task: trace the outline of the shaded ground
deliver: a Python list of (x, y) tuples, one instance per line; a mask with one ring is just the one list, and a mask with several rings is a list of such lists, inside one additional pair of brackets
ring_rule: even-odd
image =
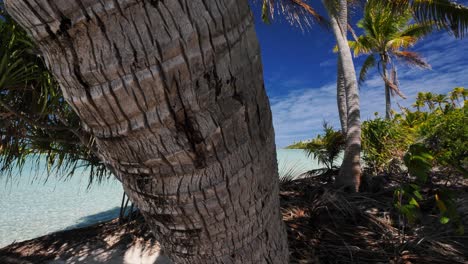
[[(468, 263), (468, 235), (456, 235), (450, 225), (441, 225), (430, 206), (424, 207), (424, 222), (402, 228), (404, 223), (393, 208), (393, 184), (388, 182), (378, 192), (370, 193), (349, 194), (336, 191), (313, 178), (283, 182), (280, 194), (283, 217), (287, 225), (291, 257), (291, 263), (453, 263)], [(152, 238), (147, 228), (140, 219), (119, 226), (117, 219), (109, 222), (85, 228), (65, 231), (23, 242), (13, 244), (0, 250), (0, 263), (165, 263), (169, 263), (165, 258), (159, 255), (159, 246)], [(458, 197), (458, 207), (465, 226), (468, 226), (468, 184), (456, 185)]]
[[(352, 194), (336, 191), (312, 179), (303, 179), (283, 184), (281, 194), (282, 210), (285, 221), (288, 227), (289, 243), (292, 255), (291, 263), (424, 263), (468, 263), (468, 235), (456, 235), (451, 225), (443, 225), (439, 223), (439, 219), (430, 205), (421, 205), (424, 223), (419, 223), (403, 228), (404, 222), (393, 207), (394, 184), (389, 180), (379, 192), (371, 193), (367, 192)], [(464, 226), (468, 227), (468, 186), (465, 181), (462, 185), (452, 187), (458, 195), (457, 204)]]

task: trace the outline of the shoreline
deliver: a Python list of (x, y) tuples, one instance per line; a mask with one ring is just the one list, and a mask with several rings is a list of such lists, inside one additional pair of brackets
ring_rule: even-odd
[[(111, 220), (119, 215), (123, 190), (121, 184), (116, 180), (111, 180), (88, 187), (88, 176), (86, 171), (81, 171), (73, 177), (66, 181), (62, 181), (58, 175), (51, 175), (47, 181), (42, 181), (40, 177), (36, 179), (32, 169), (34, 164), (31, 160), (27, 160), (26, 168), (16, 177), (9, 180), (5, 177), (0, 177), (0, 208), (4, 211), (0, 215), (0, 249), (14, 242), (29, 240), (41, 236), (67, 229), (88, 226), (103, 221)], [(289, 167), (299, 167), (300, 172), (313, 169), (315, 162), (307, 158), (303, 151), (285, 151), (278, 148), (278, 163), (284, 165), (286, 172)]]

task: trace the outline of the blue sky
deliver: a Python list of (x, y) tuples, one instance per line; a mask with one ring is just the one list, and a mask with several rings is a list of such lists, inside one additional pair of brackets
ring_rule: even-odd
[[(297, 141), (311, 138), (321, 131), (324, 119), (332, 124), (335, 128), (339, 128), (339, 122), (336, 103), (336, 55), (331, 51), (335, 43), (332, 33), (325, 30), (317, 25), (305, 31), (290, 25), (285, 21), (278, 18), (270, 25), (266, 25), (260, 21), (259, 9), (254, 7), (257, 33), (261, 47), (265, 82), (267, 91), (270, 98), (273, 115), (277, 146), (282, 147)], [(449, 34), (440, 32), (427, 37), (411, 49), (418, 52), (432, 65), (432, 70), (424, 70), (398, 65), (398, 71), (401, 89), (407, 98), (406, 100), (394, 96), (393, 109), (398, 110), (398, 104), (402, 106), (409, 106), (413, 103), (417, 93), (421, 91), (428, 91), (436, 93), (446, 93), (458, 86), (468, 87), (468, 38), (456, 39)], [(384, 115), (384, 95), (383, 82), (378, 74), (373, 71), (364, 85), (360, 88), (362, 120), (373, 119), (375, 111)], [(355, 58), (355, 65), (359, 73), (363, 57)]]

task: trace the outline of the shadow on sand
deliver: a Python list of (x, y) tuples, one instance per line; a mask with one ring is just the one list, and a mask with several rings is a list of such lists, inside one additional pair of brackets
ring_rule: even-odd
[[(171, 264), (170, 260), (160, 254), (160, 248), (158, 243), (153, 237), (141, 219), (137, 219), (125, 224), (119, 224), (118, 218), (111, 221), (82, 228), (66, 230), (41, 237), (31, 240), (12, 244), (4, 248), (0, 249), (0, 263), (5, 264), (13, 264), (48, 263), (52, 264), (83, 263), (116, 263), (167, 264)], [(101, 213), (82, 218), (78, 224), (68, 228), (74, 228), (96, 222), (96, 219), (102, 220), (119, 214), (119, 208), (115, 208)]]

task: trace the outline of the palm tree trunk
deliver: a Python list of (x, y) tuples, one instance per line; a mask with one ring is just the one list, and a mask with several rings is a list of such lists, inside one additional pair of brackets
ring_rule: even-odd
[(346, 93), (345, 78), (344, 80), (343, 66), (340, 57), (338, 57), (338, 61), (337, 66), (338, 64), (337, 77), (337, 99), (339, 118), (340, 120), (342, 133), (345, 134), (347, 133), (347, 121), (348, 117), (347, 114)]
[(172, 1), (104, 0), (72, 1), (42, 0), (6, 0), (8, 11), (28, 30), (38, 43), (49, 66), (61, 85), (65, 98), (79, 115), (85, 129), (94, 134), (103, 161), (116, 171), (116, 176), (122, 183), (125, 191), (141, 211), (165, 253), (176, 263), (288, 263), (288, 250), (285, 230), (280, 215), (277, 165), (271, 111), (263, 83), (261, 59), (252, 17), (247, 0), (214, 0)]
[[(345, 134), (347, 133), (348, 125), (348, 111), (346, 89), (346, 85), (344, 73), (343, 64), (341, 57), (342, 56), (338, 56), (337, 67), (337, 98), (338, 110), (340, 121), (342, 133)], [(338, 11), (338, 16), (337, 21), (341, 30), (340, 30), (343, 35), (346, 36), (348, 27), (347, 6), (343, 6), (341, 5)]]
[(390, 87), (388, 83), (388, 77), (387, 62), (384, 58), (382, 61), (382, 64), (383, 72), (385, 87), (385, 103), (386, 101), (385, 108), (385, 114), (386, 112), (385, 118), (388, 120), (390, 120), (392, 115), (391, 112), (391, 96)]
[(360, 183), (361, 173), (360, 155), (361, 153), (361, 135), (360, 106), (359, 93), (354, 65), (350, 49), (348, 43), (346, 31), (346, 27), (340, 26), (347, 17), (347, 0), (340, 0), (338, 4), (337, 10), (329, 10), (331, 26), (336, 39), (339, 51), (338, 54), (342, 63), (343, 75), (345, 80), (346, 94), (347, 114), (348, 118), (347, 125), (346, 144), (344, 156), (339, 175), (336, 180), (336, 185), (352, 191), (358, 191)]
[(385, 97), (386, 105), (385, 103), (386, 108), (385, 112), (386, 112), (385, 118), (388, 120), (390, 120), (392, 116), (391, 109), (391, 97), (390, 88), (388, 84), (385, 84)]

